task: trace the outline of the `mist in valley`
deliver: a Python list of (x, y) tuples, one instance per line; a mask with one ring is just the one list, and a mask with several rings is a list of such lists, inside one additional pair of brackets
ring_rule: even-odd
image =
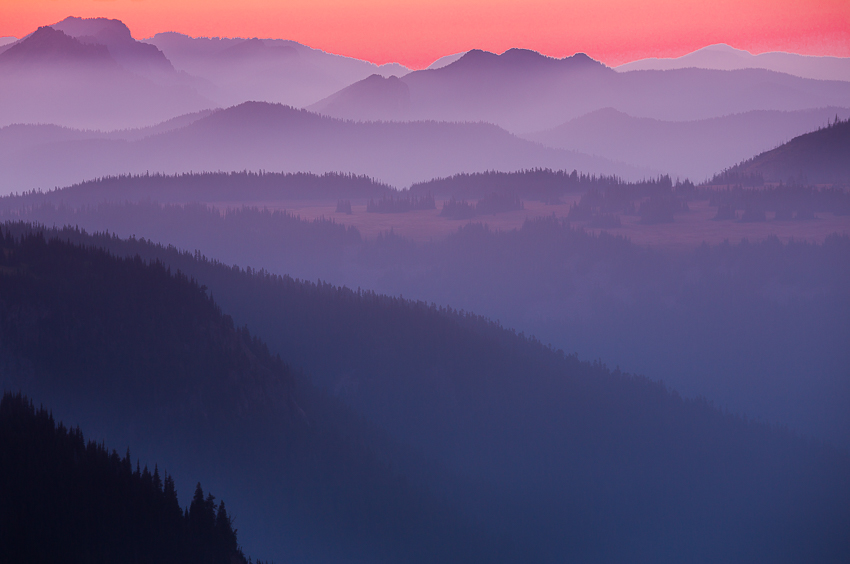
[(209, 562), (757, 562), (846, 561), (850, 552), (850, 195), (850, 92), (845, 58), (752, 55), (715, 45), (678, 59), (648, 59), (612, 68), (582, 53), (558, 59), (525, 49), (465, 51), (420, 70), (344, 57), (283, 39), (193, 37), (171, 31), (140, 40), (119, 20), (69, 18), (0, 45), (0, 377), (4, 394), (0, 409), (0, 484), (0, 554), (6, 562)]

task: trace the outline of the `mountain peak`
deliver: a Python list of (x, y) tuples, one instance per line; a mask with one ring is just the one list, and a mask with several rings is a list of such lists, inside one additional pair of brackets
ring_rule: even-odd
[(78, 40), (82, 43), (106, 46), (110, 55), (120, 64), (129, 70), (143, 74), (169, 72), (174, 70), (170, 62), (160, 50), (154, 46), (136, 41), (132, 36), (128, 27), (118, 19), (69, 17), (59, 22), (50, 27)]
[(81, 18), (71, 16), (49, 27), (59, 30), (72, 37), (79, 38), (91, 38), (97, 41), (83, 41), (85, 42), (95, 42), (104, 44), (125, 43), (134, 41), (128, 27), (121, 20), (102, 18)]
[[(368, 77), (349, 86), (333, 95), (318, 102), (307, 108), (317, 112), (344, 118), (365, 120), (398, 119), (404, 117), (404, 112), (409, 109), (411, 97), (409, 86), (401, 79), (394, 75), (387, 77), (377, 74), (373, 74)], [(353, 104), (359, 109), (356, 113), (348, 110)]]
[(39, 28), (27, 37), (0, 54), (0, 61), (9, 62), (15, 62), (28, 65), (33, 64), (103, 63), (113, 61), (106, 47), (101, 45), (85, 44), (61, 31), (48, 26)]
[(593, 59), (584, 53), (577, 53), (569, 57), (559, 59), (545, 55), (533, 50), (518, 48), (512, 48), (507, 50), (500, 55), (479, 49), (474, 49), (469, 51), (455, 61), (441, 68), (449, 68), (470, 70), (475, 69), (486, 69), (490, 70), (501, 69), (532, 70), (564, 68), (568, 67), (577, 69), (606, 68), (603, 64)]
[(752, 55), (751, 53), (745, 50), (740, 49), (736, 48), (724, 43), (709, 45), (700, 49), (694, 52), (708, 52), (727, 53), (743, 55)]

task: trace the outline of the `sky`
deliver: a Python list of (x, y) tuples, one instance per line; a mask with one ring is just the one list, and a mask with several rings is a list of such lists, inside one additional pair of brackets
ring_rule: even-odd
[(286, 38), (323, 50), (379, 63), (398, 62), (412, 68), (423, 68), (441, 56), (477, 48), (500, 53), (512, 47), (530, 48), (550, 56), (561, 57), (583, 52), (611, 66), (642, 58), (680, 56), (710, 44), (725, 43), (751, 52), (784, 51), (815, 55), (850, 56), (850, 0), (405, 0), (163, 0), (0, 0), (0, 36), (22, 37), (42, 25), (53, 24), (68, 16), (117, 18), (127, 24), (136, 39), (149, 37), (159, 32), (175, 31), (194, 36)]

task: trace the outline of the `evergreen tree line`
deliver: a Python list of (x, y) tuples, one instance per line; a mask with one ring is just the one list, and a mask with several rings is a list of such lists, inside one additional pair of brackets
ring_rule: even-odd
[(366, 211), (369, 213), (403, 213), (411, 211), (426, 210), (431, 210), (436, 209), (435, 200), (431, 194), (426, 194), (422, 196), (408, 195), (410, 196), (385, 196), (377, 200), (371, 198), (367, 204)]
[(722, 206), (739, 211), (753, 210), (762, 212), (767, 211), (776, 212), (777, 218), (790, 219), (792, 214), (799, 219), (809, 218), (813, 212), (841, 215), (850, 215), (850, 193), (846, 189), (835, 187), (818, 187), (780, 183), (780, 185), (757, 188), (749, 188), (744, 185), (738, 184), (723, 188), (701, 187), (694, 198), (708, 201), (713, 206)]
[(339, 198), (358, 199), (389, 197), (397, 192), (394, 188), (366, 176), (340, 173), (327, 173), (320, 175), (308, 173), (286, 173), (241, 171), (237, 172), (198, 172), (169, 175), (160, 173), (103, 177), (48, 191), (32, 191), (0, 198), (0, 212), (48, 202), (76, 206), (98, 204), (105, 201), (117, 202), (132, 201), (155, 201), (160, 203), (221, 202), (235, 202), (238, 206), (245, 202), (264, 202), (286, 200), (335, 200)]
[(85, 441), (82, 430), (55, 423), (52, 414), (43, 408), (36, 409), (27, 397), (5, 392), (0, 403), (0, 559), (7, 564), (170, 563), (225, 564), (248, 563), (237, 542), (237, 535), (223, 501), (216, 503), (213, 494), (205, 495), (198, 483), (191, 504), (184, 509), (180, 507), (173, 478), (155, 466), (153, 472), (136, 464), (134, 469), (128, 450), (123, 458), (103, 445)]
[(443, 199), (454, 198), (460, 200), (479, 200), (490, 197), (494, 194), (520, 197), (525, 200), (540, 201), (548, 203), (558, 203), (563, 195), (593, 189), (603, 190), (618, 186), (631, 186), (637, 188), (654, 186), (658, 181), (653, 179), (630, 183), (623, 180), (616, 176), (599, 175), (548, 169), (532, 169), (516, 172), (503, 172), (491, 171), (480, 173), (462, 173), (451, 176), (413, 184), (409, 189), (410, 193), (416, 195), (429, 193)]
[(613, 185), (602, 189), (594, 187), (585, 192), (577, 203), (571, 205), (567, 218), (572, 221), (589, 221), (593, 227), (615, 227), (620, 225), (618, 214), (641, 216), (641, 223), (647, 224), (668, 223), (674, 221), (674, 214), (689, 211), (687, 201), (692, 200), (695, 192), (695, 186), (689, 181), (678, 181), (674, 184), (668, 175), (662, 175), (656, 179), (652, 179), (639, 183), (625, 183)]
[(519, 196), (502, 193), (493, 193), (473, 204), (470, 203), (465, 200), (457, 200), (453, 197), (444, 203), (440, 215), (444, 217), (448, 217), (452, 219), (469, 219), (476, 216), (493, 215), (500, 213), (512, 211), (516, 211), (524, 209), (523, 203)]
[[(604, 209), (597, 213), (638, 213), (636, 202), (649, 198), (658, 201), (720, 200), (726, 205), (733, 199), (740, 206), (740, 199), (746, 199), (769, 211), (790, 206), (846, 214), (850, 208), (846, 189), (836, 186), (823, 188), (809, 185), (801, 178), (790, 178), (757, 194), (766, 185), (762, 173), (742, 171), (737, 168), (723, 170), (697, 189), (689, 180), (672, 180), (668, 174), (631, 183), (614, 176), (600, 176), (583, 173), (537, 169), (510, 173), (502, 172), (466, 173), (414, 184), (408, 189), (400, 191), (365, 176), (335, 173), (319, 175), (307, 173), (235, 172), (127, 175), (106, 177), (44, 192), (32, 191), (0, 198), (0, 213), (11, 214), (47, 204), (76, 208), (96, 206), (104, 202), (154, 202), (165, 204), (198, 202), (219, 204), (230, 202), (239, 207), (247, 202), (273, 202), (307, 200), (335, 202), (341, 200), (368, 202), (369, 209), (383, 213), (399, 213), (412, 209), (432, 209), (433, 198), (462, 201), (494, 199), (507, 200), (515, 199), (559, 203), (565, 194), (585, 192), (590, 201), (604, 195)], [(594, 212), (580, 211), (585, 221), (591, 219)]]

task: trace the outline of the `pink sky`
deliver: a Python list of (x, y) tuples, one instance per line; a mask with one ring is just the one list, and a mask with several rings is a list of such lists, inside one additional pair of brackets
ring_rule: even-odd
[(237, 2), (221, 0), (3, 0), (0, 9), (0, 36), (23, 36), (41, 25), (52, 24), (68, 16), (120, 18), (138, 39), (164, 31), (176, 31), (195, 36), (255, 37), (291, 39), (322, 50), (382, 63), (396, 61), (414, 68), (422, 68), (441, 56), (474, 48), (500, 52), (512, 47), (525, 47), (559, 58), (581, 51), (611, 66), (649, 56), (678, 56), (710, 44), (724, 43), (756, 53), (777, 50), (817, 55), (850, 56), (850, 0), (598, 0), (592, 1), (556, 0), (241, 0)]

